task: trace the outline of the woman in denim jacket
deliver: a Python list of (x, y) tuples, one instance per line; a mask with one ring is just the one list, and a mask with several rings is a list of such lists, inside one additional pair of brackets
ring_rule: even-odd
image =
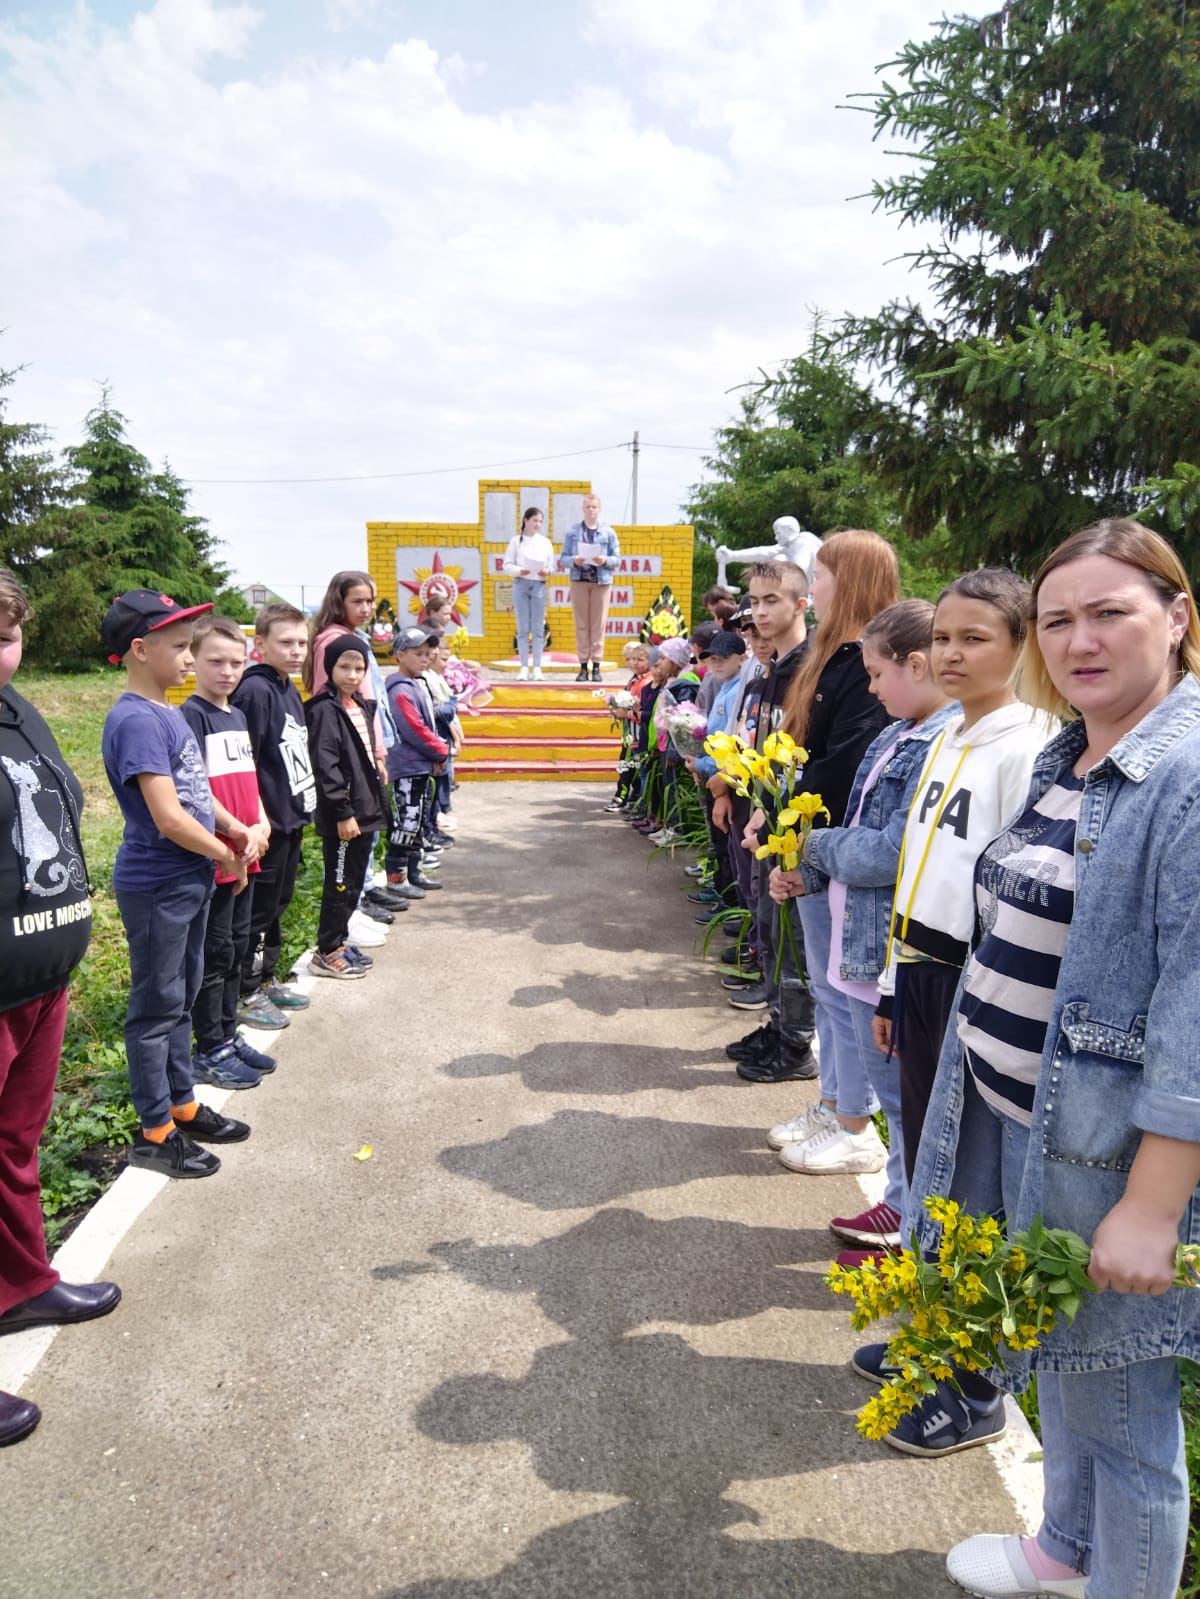
[[(565, 534), (559, 563), (568, 572), (580, 668), (576, 680), (587, 681), (590, 661), (592, 681), (601, 682), (601, 664), (603, 660), (605, 629), (613, 579), (620, 560), (619, 542), (615, 530), (601, 520), (601, 502), (598, 495), (590, 492), (583, 500), (581, 521), (570, 527)], [(580, 545), (596, 547), (600, 553), (591, 558), (580, 553)]]
[[(1135, 522), (1110, 519), (1070, 537), (1044, 564), (1035, 582), (1025, 690), (1047, 710), (1079, 714), (1035, 762), (1026, 812), (983, 853), (976, 870), (979, 921), (938, 1070), (913, 1182), (913, 1210), (928, 1248), (937, 1229), (917, 1212), (917, 1196), (949, 1193), (974, 1213), (1003, 1209), (1016, 1230), (1039, 1215), (1090, 1240), (1093, 1284), (1073, 1324), (1053, 1332), (1038, 1354), (1038, 1394), (1044, 1450), (1044, 1518), (1036, 1539), (980, 1535), (957, 1546), (947, 1559), (950, 1577), (983, 1598), (1043, 1593), (1101, 1599), (1173, 1599), (1182, 1567), (1189, 1511), (1176, 1356), (1200, 1359), (1200, 1292), (1172, 1289), (1178, 1240), (1200, 1241), (1200, 983), (1200, 626), (1185, 570), (1167, 542)], [(1028, 1383), (1028, 1357), (1013, 1357), (1003, 1381), (1015, 1390)], [(1056, 979), (1047, 970), (1056, 919), (1064, 927)], [(1004, 936), (1035, 924), (1042, 930), (1033, 951)], [(1007, 946), (1009, 976), (988, 956)], [(1049, 984), (1040, 1003), (1031, 958)], [(1077, 809), (1062, 849), (1062, 824)]]
[[(858, 768), (845, 812), (845, 825), (812, 831), (805, 840), (802, 862), (795, 872), (774, 871), (772, 893), (786, 896), (826, 894), (833, 879), (840, 887), (833, 894), (844, 906), (835, 917), (827, 978), (846, 998), (837, 1035), (838, 1049), (854, 1051), (889, 1123), (889, 1145), (884, 1200), (856, 1217), (834, 1217), (830, 1225), (837, 1235), (862, 1250), (899, 1244), (906, 1187), (897, 1062), (882, 1058), (872, 1042), (872, 1020), (878, 995), (875, 983), (886, 965), (894, 886), (905, 821), (933, 738), (956, 711), (931, 673), (933, 604), (911, 599), (887, 608), (864, 629), (861, 654), (873, 694), (896, 719), (871, 743)], [(785, 1163), (811, 1130), (829, 1123), (836, 1106), (824, 1098), (811, 1110), (770, 1130), (767, 1138)], [(843, 1265), (861, 1261), (839, 1257)]]

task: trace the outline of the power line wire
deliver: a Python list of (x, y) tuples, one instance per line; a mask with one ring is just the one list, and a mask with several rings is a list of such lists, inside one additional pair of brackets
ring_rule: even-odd
[[(222, 479), (181, 479), (186, 485), (195, 486), (311, 485), (316, 484), (375, 481), (414, 478), (489, 470), (565, 459), (631, 448), (631, 440), (619, 443), (545, 455), (448, 467), (391, 472), (332, 476)], [(681, 450), (691, 453), (705, 453), (711, 446), (689, 446), (677, 444), (642, 444), (642, 448)]]
[(421, 477), (487, 470), (608, 452), (630, 447), (625, 442), (554, 454), (459, 466), (381, 473), (295, 478), (185, 479), (180, 480), (192, 485), (312, 484), (367, 481)]

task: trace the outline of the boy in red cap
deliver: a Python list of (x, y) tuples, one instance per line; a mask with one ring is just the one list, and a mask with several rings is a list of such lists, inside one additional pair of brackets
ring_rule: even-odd
[(199, 1104), (194, 1095), (190, 1014), (202, 977), (207, 914), (217, 862), (246, 884), (247, 859), (258, 843), (243, 824), (223, 811), (220, 824), (230, 844), (216, 838), (214, 804), (199, 746), (180, 711), (166, 702), (166, 690), (183, 682), (191, 668), (191, 623), (212, 605), (181, 607), (167, 595), (136, 589), (115, 599), (101, 625), (108, 659), (125, 665), (128, 687), (108, 712), (101, 745), (106, 772), (126, 825), (113, 868), (113, 886), (129, 943), (131, 986), (124, 1034), (132, 1097), (140, 1125), (128, 1163), (183, 1179), (215, 1174), (221, 1162), (201, 1143), (231, 1143), (247, 1138), (250, 1129)]

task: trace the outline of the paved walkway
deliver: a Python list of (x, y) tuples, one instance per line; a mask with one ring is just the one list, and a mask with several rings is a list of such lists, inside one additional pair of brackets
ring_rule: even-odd
[(785, 1173), (762, 1143), (762, 1128), (796, 1109), (802, 1092), (740, 1084), (721, 1049), (746, 1026), (694, 953), (682, 875), (600, 811), (600, 788), (529, 784), (463, 787), (458, 846), (442, 871), (448, 888), (403, 917), (368, 983), (320, 986), (313, 1009), (283, 1039), (278, 1074), (229, 1106), (255, 1125), (251, 1142), (227, 1152), (218, 1178), (166, 1187), (119, 1246), (110, 1268), (126, 1298), (110, 1319), (62, 1331), (24, 1389), (46, 1412), (36, 1435), (0, 1456), (0, 1594), (5, 1599), (271, 1599), (328, 1594), (344, 1599), (773, 1599), (777, 1597), (949, 1599), (942, 1554), (959, 1536), (1013, 1525), (1013, 1511), (986, 1450), (938, 1463), (917, 1462), (856, 1438), (851, 1413), (869, 1391), (846, 1367), (854, 1336), (820, 1280), (832, 1250), (827, 1215), (859, 1208), (855, 1179), (806, 1179)]

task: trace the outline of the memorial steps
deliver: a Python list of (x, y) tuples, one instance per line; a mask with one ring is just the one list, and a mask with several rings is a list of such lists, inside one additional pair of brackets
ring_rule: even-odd
[(493, 702), (478, 712), (460, 717), (467, 742), (461, 757), (455, 763), (455, 776), (461, 781), (545, 780), (614, 782), (621, 742), (609, 712), (593, 691), (603, 686), (609, 693), (622, 685), (616, 678), (602, 685), (586, 685), (571, 680), (522, 683), (495, 675), (492, 679)]

